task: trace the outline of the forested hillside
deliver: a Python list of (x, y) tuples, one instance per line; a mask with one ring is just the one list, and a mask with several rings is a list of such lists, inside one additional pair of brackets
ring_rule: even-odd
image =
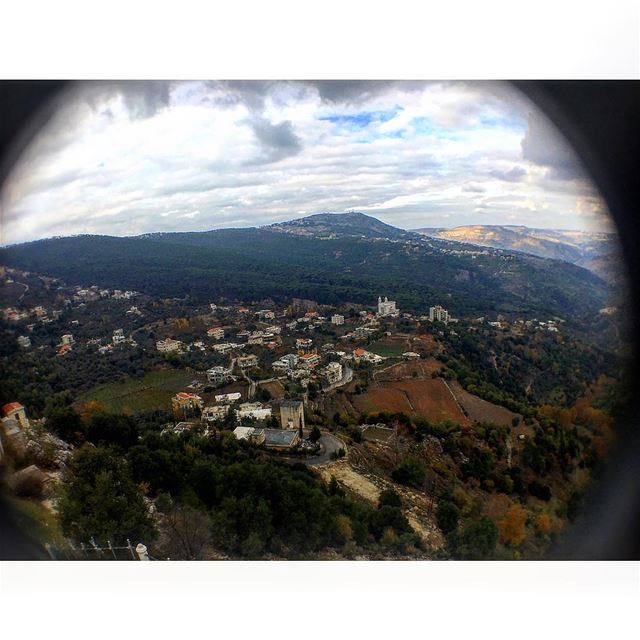
[(107, 287), (135, 289), (155, 296), (180, 297), (188, 295), (203, 301), (220, 296), (249, 300), (301, 297), (331, 304), (350, 302), (370, 304), (380, 293), (396, 299), (400, 308), (420, 312), (437, 303), (445, 304), (454, 315), (510, 313), (554, 315), (576, 317), (593, 314), (607, 302), (607, 285), (591, 272), (567, 263), (437, 240), (399, 241), (345, 237), (323, 240), (264, 229), (251, 228), (222, 230), (199, 233), (176, 233), (137, 237), (84, 236), (50, 239), (7, 248), (1, 254), (1, 263), (59, 277), (72, 284), (93, 283)]

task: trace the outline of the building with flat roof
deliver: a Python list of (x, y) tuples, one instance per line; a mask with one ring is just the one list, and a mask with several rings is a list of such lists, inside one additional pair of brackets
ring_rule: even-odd
[(293, 448), (299, 444), (300, 440), (299, 433), (295, 430), (265, 429), (264, 432), (265, 439), (263, 444), (268, 448), (279, 450), (287, 450)]
[(245, 440), (253, 444), (261, 445), (265, 443), (265, 429), (252, 427), (240, 426), (234, 429), (233, 433), (237, 440)]
[(280, 416), (282, 429), (297, 430), (301, 428), (304, 429), (304, 403), (300, 400), (283, 400), (280, 404)]
[(396, 307), (396, 301), (389, 301), (386, 296), (383, 301), (380, 295), (378, 299), (377, 310), (377, 314), (379, 317), (392, 316), (398, 316), (398, 310)]

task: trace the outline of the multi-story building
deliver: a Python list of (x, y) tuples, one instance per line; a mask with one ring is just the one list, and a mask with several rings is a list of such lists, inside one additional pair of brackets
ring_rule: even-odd
[(282, 429), (292, 429), (299, 430), (300, 428), (304, 429), (304, 406), (302, 401), (298, 400), (283, 400), (280, 404), (280, 416)]
[(342, 379), (343, 371), (343, 365), (339, 362), (331, 362), (323, 369), (322, 374), (326, 381), (330, 385), (336, 383)]
[(201, 397), (193, 393), (179, 392), (172, 399), (172, 408), (174, 416), (178, 418), (186, 418), (187, 415), (190, 415), (201, 410), (203, 406), (203, 401)]
[(232, 370), (222, 366), (214, 366), (206, 371), (207, 378), (209, 382), (216, 384), (221, 384), (233, 379)]
[(229, 412), (230, 407), (227, 403), (226, 405), (214, 406), (205, 407), (202, 411), (202, 415), (201, 417), (204, 422), (217, 422), (225, 417)]
[(215, 402), (219, 404), (230, 404), (240, 400), (242, 396), (240, 392), (231, 393), (215, 395)]
[(31, 341), (29, 337), (27, 336), (20, 336), (17, 338), (17, 342), (20, 347), (26, 349), (30, 347), (31, 345)]
[(312, 339), (308, 338), (297, 338), (296, 341), (296, 348), (299, 349), (307, 349), (311, 347), (313, 342)]
[(124, 343), (126, 339), (124, 333), (123, 329), (118, 329), (113, 332), (112, 339), (112, 343), (115, 345)]
[(213, 327), (209, 329), (208, 328), (207, 333), (208, 337), (214, 338), (214, 339), (218, 340), (224, 338), (224, 329), (221, 327)]
[(446, 324), (449, 322), (449, 315), (448, 311), (441, 306), (437, 305), (429, 308), (429, 317), (430, 321), (437, 321), (442, 322)]
[(338, 325), (343, 325), (345, 321), (344, 315), (339, 314), (335, 314), (331, 316), (331, 324)]
[(246, 356), (238, 357), (236, 361), (239, 368), (243, 371), (253, 368), (258, 366), (259, 362), (258, 358), (255, 354), (251, 354)]
[(61, 336), (61, 345), (71, 345), (75, 343), (74, 338), (72, 334), (65, 334)]
[(272, 412), (271, 407), (265, 406), (258, 402), (253, 403), (251, 402), (247, 402), (240, 404), (236, 412), (239, 418), (250, 418), (258, 420), (263, 420), (271, 416)]
[(386, 296), (383, 301), (380, 296), (378, 299), (377, 312), (378, 317), (392, 316), (397, 316), (399, 311), (396, 307), (396, 301), (389, 301)]
[(163, 353), (177, 352), (181, 352), (184, 344), (180, 341), (169, 338), (164, 340), (160, 340), (156, 342), (156, 346), (157, 350)]
[(309, 369), (314, 368), (320, 363), (320, 356), (315, 353), (303, 353), (299, 358), (298, 362), (299, 366)]
[(258, 319), (263, 320), (271, 320), (275, 319), (275, 314), (273, 311), (269, 310), (261, 310), (257, 312)]

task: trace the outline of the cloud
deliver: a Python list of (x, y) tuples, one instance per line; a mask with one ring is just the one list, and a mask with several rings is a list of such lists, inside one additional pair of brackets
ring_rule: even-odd
[(527, 175), (527, 170), (520, 166), (515, 166), (510, 169), (506, 171), (502, 170), (495, 169), (490, 171), (489, 175), (500, 180), (511, 182), (518, 182), (524, 179)]
[(254, 160), (251, 162), (268, 163), (272, 163), (297, 154), (302, 150), (302, 146), (300, 138), (294, 133), (291, 121), (283, 121), (277, 124), (273, 124), (266, 119), (261, 117), (253, 117), (248, 121), (261, 147), (261, 154), (258, 160)]
[(596, 205), (579, 204), (600, 201), (586, 181), (557, 179), (571, 165), (554, 130), (526, 115), (533, 107), (504, 84), (384, 81), (191, 81), (156, 83), (92, 83), (76, 87), (15, 168), (2, 190), (3, 242), (16, 242), (52, 235), (91, 233), (126, 235), (159, 231), (194, 230), (266, 224), (320, 211), (362, 210), (404, 228), (514, 221), (524, 225), (533, 212), (522, 203), (536, 203), (536, 225), (580, 228), (595, 218)]

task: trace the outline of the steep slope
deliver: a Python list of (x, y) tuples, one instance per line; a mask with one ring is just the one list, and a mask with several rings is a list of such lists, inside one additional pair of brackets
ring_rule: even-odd
[(402, 309), (425, 312), (430, 305), (442, 303), (455, 315), (493, 315), (500, 313), (547, 315), (576, 318), (595, 313), (606, 304), (609, 290), (603, 281), (586, 270), (567, 263), (451, 242), (422, 238), (404, 242), (346, 237), (325, 240), (274, 231), (268, 228), (250, 228), (123, 238), (104, 236), (83, 236), (45, 240), (12, 247), (2, 251), (0, 258), (3, 264), (62, 278), (70, 284), (97, 284), (109, 287), (134, 289), (162, 297), (181, 297), (187, 295), (206, 300), (222, 296), (248, 301), (269, 298), (282, 300), (292, 297), (308, 298), (330, 304), (349, 302), (372, 304), (380, 293), (396, 299)]

